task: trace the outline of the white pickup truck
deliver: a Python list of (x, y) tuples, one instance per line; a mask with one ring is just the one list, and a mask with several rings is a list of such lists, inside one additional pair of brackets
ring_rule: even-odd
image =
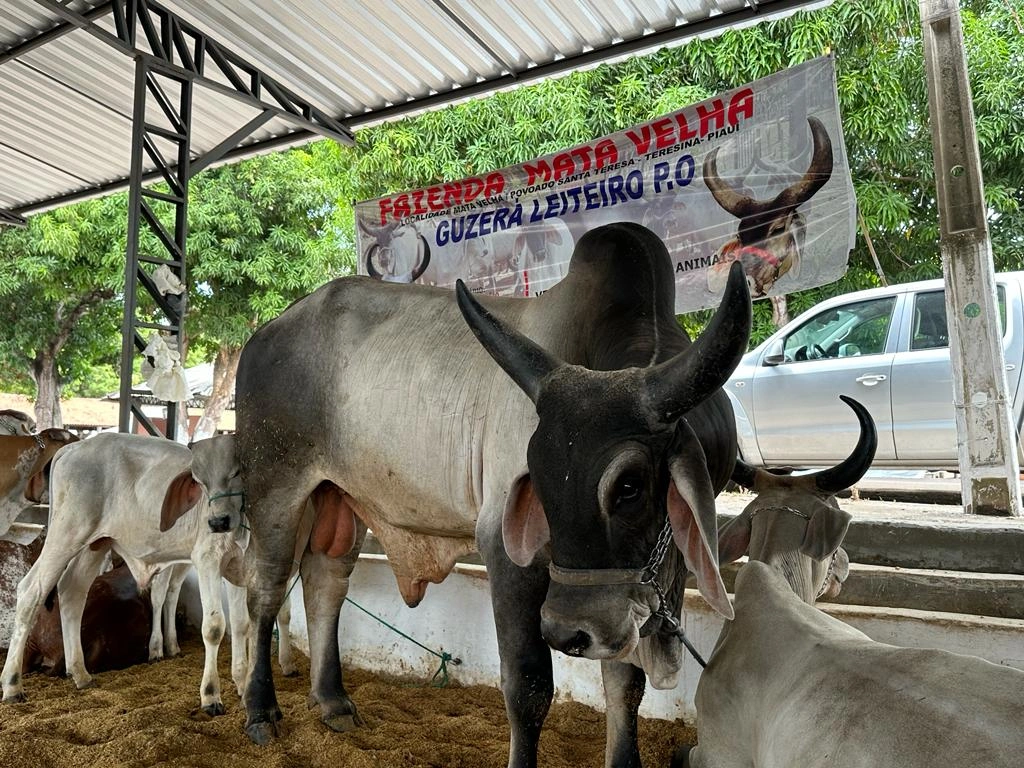
[[(858, 423), (838, 396), (845, 393), (866, 405), (878, 428), (878, 446), (874, 466), (892, 468), (958, 469), (958, 459), (943, 280), (929, 280), (846, 294), (821, 303), (794, 319), (745, 356), (725, 386), (734, 407), (742, 459), (759, 466), (820, 466), (833, 464), (847, 455), (857, 439)], [(1024, 411), (1021, 372), (1024, 361), (1024, 271), (996, 275), (1009, 396), (1013, 403), (1013, 418), (1019, 435)]]

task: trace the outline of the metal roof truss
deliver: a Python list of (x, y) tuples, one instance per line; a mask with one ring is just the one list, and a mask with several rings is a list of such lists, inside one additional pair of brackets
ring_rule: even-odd
[[(39, 4), (66, 21), (65, 32), (81, 29), (129, 56), (152, 56), (183, 77), (191, 77), (194, 82), (289, 120), (298, 126), (347, 144), (355, 143), (350, 130), (278, 81), (223, 46), (208, 35), (151, 0), (112, 0), (84, 15), (71, 10), (56, 0), (34, 0)], [(115, 33), (111, 33), (96, 24), (97, 20), (110, 13), (113, 17)], [(229, 84), (207, 75), (208, 68), (216, 70)], [(148, 50), (141, 47), (140, 30), (148, 45)], [(52, 31), (45, 34), (54, 39)], [(7, 55), (17, 55), (17, 49)]]

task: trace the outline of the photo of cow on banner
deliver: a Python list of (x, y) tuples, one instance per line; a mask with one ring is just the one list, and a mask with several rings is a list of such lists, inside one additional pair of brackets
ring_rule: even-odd
[(527, 297), (541, 294), (563, 278), (576, 241), (587, 231), (617, 220), (643, 224), (663, 239), (675, 263), (677, 312), (717, 306), (731, 263), (742, 263), (753, 298), (771, 297), (832, 282), (844, 272), (854, 240), (855, 201), (839, 116), (833, 59), (824, 56), (642, 124), (572, 148), (483, 175), (365, 201), (355, 205), (361, 273), (380, 279), (452, 288), (459, 277), (475, 292)]

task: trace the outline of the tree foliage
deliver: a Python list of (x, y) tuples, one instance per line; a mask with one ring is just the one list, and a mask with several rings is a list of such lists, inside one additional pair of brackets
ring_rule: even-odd
[[(112, 364), (119, 348), (120, 304), (112, 298), (122, 290), (126, 223), (122, 196), (82, 203), (32, 218), (24, 230), (4, 231), (0, 237), (0, 357), (0, 382), (5, 388), (28, 393), (38, 390), (37, 421), (42, 425), (60, 424), (58, 401), (63, 387), (77, 385), (95, 396), (114, 380)], [(108, 366), (97, 370), (98, 360), (107, 360)]]
[(332, 214), (338, 191), (332, 178), (323, 172), (321, 157), (329, 146), (322, 142), (306, 148), (267, 155), (205, 172), (190, 183), (188, 254), (190, 290), (187, 329), (192, 345), (200, 345), (212, 353), (222, 347), (241, 347), (255, 329), (284, 310), (290, 303), (329, 279), (352, 271), (354, 255), (350, 237), (333, 225)]

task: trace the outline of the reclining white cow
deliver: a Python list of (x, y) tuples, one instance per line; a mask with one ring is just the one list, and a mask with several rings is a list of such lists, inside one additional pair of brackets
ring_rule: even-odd
[(0, 410), (0, 435), (21, 435), (25, 436), (32, 435), (35, 430), (35, 420), (29, 415), (21, 411), (10, 409)]
[(816, 488), (803, 477), (782, 478), (741, 465), (733, 479), (758, 491), (758, 497), (720, 533), (719, 548), (723, 562), (749, 549), (750, 561), (740, 569), (735, 586), (735, 619), (725, 625), (696, 691), (698, 746), (678, 752), (672, 766), (774, 768), (873, 768), (878, 765), (899, 768), (1008, 768), (1021, 765), (1024, 748), (1024, 672), (971, 657), (938, 650), (902, 648), (880, 643), (814, 607), (815, 598), (836, 588), (838, 548), (851, 518), (837, 506), (831, 494), (857, 481), (870, 464), (875, 445), (874, 429), (866, 410), (844, 397), (858, 413), (863, 431), (855, 454), (838, 467), (818, 474)]
[[(55, 456), (51, 470), (49, 530), (40, 556), (19, 585), (15, 624), (1, 677), (4, 702), (24, 700), (21, 672), (26, 639), (39, 606), (56, 584), (60, 607), (68, 672), (79, 689), (91, 685), (91, 677), (85, 666), (80, 634), (83, 609), (88, 590), (111, 550), (124, 559), (142, 590), (150, 586), (173, 597), (173, 601), (154, 594), (154, 635), (150, 653), (166, 639), (158, 636), (160, 608), (168, 622), (167, 651), (175, 653), (177, 642), (172, 628), (177, 592), (184, 574), (178, 564), (191, 562), (196, 567), (203, 610), (202, 633), (207, 652), (201, 689), (201, 707), (212, 716), (223, 713), (216, 656), (226, 626), (221, 603), (221, 576), (243, 585), (242, 558), (249, 534), (243, 527), (230, 534), (211, 532), (206, 520), (215, 511), (239, 513), (243, 500), (232, 436), (219, 436), (195, 443), (191, 449), (163, 438), (107, 433), (69, 446)], [(229, 608), (232, 618), (232, 676), (239, 693), (243, 692), (247, 667), (247, 638), (249, 626), (244, 587), (228, 587)], [(294, 670), (288, 636), (287, 600), (280, 616), (280, 661), (286, 675)]]

